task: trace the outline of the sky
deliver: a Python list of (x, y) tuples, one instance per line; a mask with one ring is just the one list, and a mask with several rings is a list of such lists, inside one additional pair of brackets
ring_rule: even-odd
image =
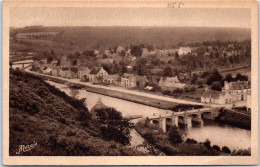
[(69, 7), (71, 8), (43, 7), (39, 8), (35, 7), (14, 7), (10, 9), (10, 27), (21, 27), (34, 25), (53, 26), (160, 26), (183, 27), (226, 27), (249, 28), (251, 27), (251, 16), (250, 9), (243, 8), (210, 8), (175, 8), (174, 10), (170, 8), (82, 8), (78, 8)]

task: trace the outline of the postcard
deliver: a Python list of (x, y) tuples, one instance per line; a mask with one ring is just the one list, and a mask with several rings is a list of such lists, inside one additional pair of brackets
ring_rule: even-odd
[(258, 5), (256, 1), (185, 1), (54, 1), (14, 1), (3, 1), (3, 163), (7, 165), (254, 165), (258, 164)]

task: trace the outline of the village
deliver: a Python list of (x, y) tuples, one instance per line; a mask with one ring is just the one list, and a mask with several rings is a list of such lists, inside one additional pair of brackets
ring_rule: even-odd
[[(27, 56), (34, 57), (33, 60), (27, 60), (23, 62), (29, 66), (31, 71), (35, 71), (43, 74), (70, 79), (78, 79), (82, 82), (89, 82), (93, 84), (97, 84), (118, 87), (151, 93), (160, 94), (166, 96), (198, 102), (206, 104), (212, 104), (223, 105), (231, 107), (238, 106), (250, 109), (250, 96), (251, 93), (250, 80), (247, 75), (229, 73), (224, 76), (220, 75), (221, 70), (226, 71), (246, 68), (249, 56), (249, 45), (247, 41), (239, 42), (228, 42), (224, 43), (217, 41), (212, 42), (194, 43), (174, 49), (155, 49), (152, 45), (145, 46), (144, 44), (136, 45), (131, 45), (128, 47), (116, 47), (101, 51), (97, 50), (92, 51), (88, 50), (65, 56), (57, 56), (53, 50), (44, 53), (45, 58), (39, 58), (30, 51)], [(11, 55), (18, 55), (23, 53), (10, 52)], [(18, 68), (13, 61), (12, 68)]]

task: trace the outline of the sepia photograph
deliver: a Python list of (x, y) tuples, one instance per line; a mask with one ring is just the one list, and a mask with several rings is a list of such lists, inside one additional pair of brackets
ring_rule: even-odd
[(258, 66), (257, 37), (258, 28), (257, 3), (253, 1), (244, 2), (226, 1), (204, 2), (197, 1), (121, 2), (54, 2), (24, 2), (15, 1), (3, 3), (3, 44), (4, 106), (3, 110), (4, 148), (4, 163), (14, 165), (164, 165), (199, 165), (258, 164)]

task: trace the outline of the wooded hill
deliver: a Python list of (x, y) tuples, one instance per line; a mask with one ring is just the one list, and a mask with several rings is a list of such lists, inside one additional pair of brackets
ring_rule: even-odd
[(141, 44), (152, 45), (158, 48), (171, 48), (179, 44), (195, 42), (212, 41), (218, 40), (223, 41), (236, 41), (251, 40), (251, 30), (242, 28), (218, 28), (196, 27), (129, 27), (122, 27), (118, 26), (104, 27), (49, 27), (39, 26), (33, 27), (28, 27), (16, 29), (12, 28), (10, 30), (10, 37), (19, 32), (59, 32), (59, 34), (51, 38), (52, 41), (73, 45), (77, 45), (81, 48), (88, 49), (107, 49), (110, 47), (121, 46), (125, 47), (131, 44)]
[[(120, 119), (125, 123), (127, 122), (121, 118), (121, 114), (113, 109), (109, 109), (109, 112), (117, 116), (117, 120), (110, 120), (107, 118), (102, 117), (102, 123), (94, 119), (84, 104), (84, 100), (79, 100), (68, 96), (63, 92), (45, 82), (39, 78), (23, 72), (10, 70), (10, 109), (9, 113), (10, 117), (10, 146), (9, 150), (11, 156), (15, 156), (19, 155), (26, 156), (86, 156), (109, 155), (113, 156), (120, 155), (145, 155), (137, 150), (125, 146), (128, 142), (121, 144), (120, 139), (114, 140), (108, 135), (112, 133), (106, 134), (107, 130), (103, 127), (109, 127), (113, 128), (117, 127), (109, 122), (120, 124)], [(29, 145), (34, 143), (37, 142), (37, 146), (31, 150), (20, 154), (17, 154), (20, 145)], [(104, 126), (104, 122), (108, 122), (108, 124)], [(106, 110), (102, 112), (105, 114)], [(112, 131), (115, 133), (118, 131)]]

